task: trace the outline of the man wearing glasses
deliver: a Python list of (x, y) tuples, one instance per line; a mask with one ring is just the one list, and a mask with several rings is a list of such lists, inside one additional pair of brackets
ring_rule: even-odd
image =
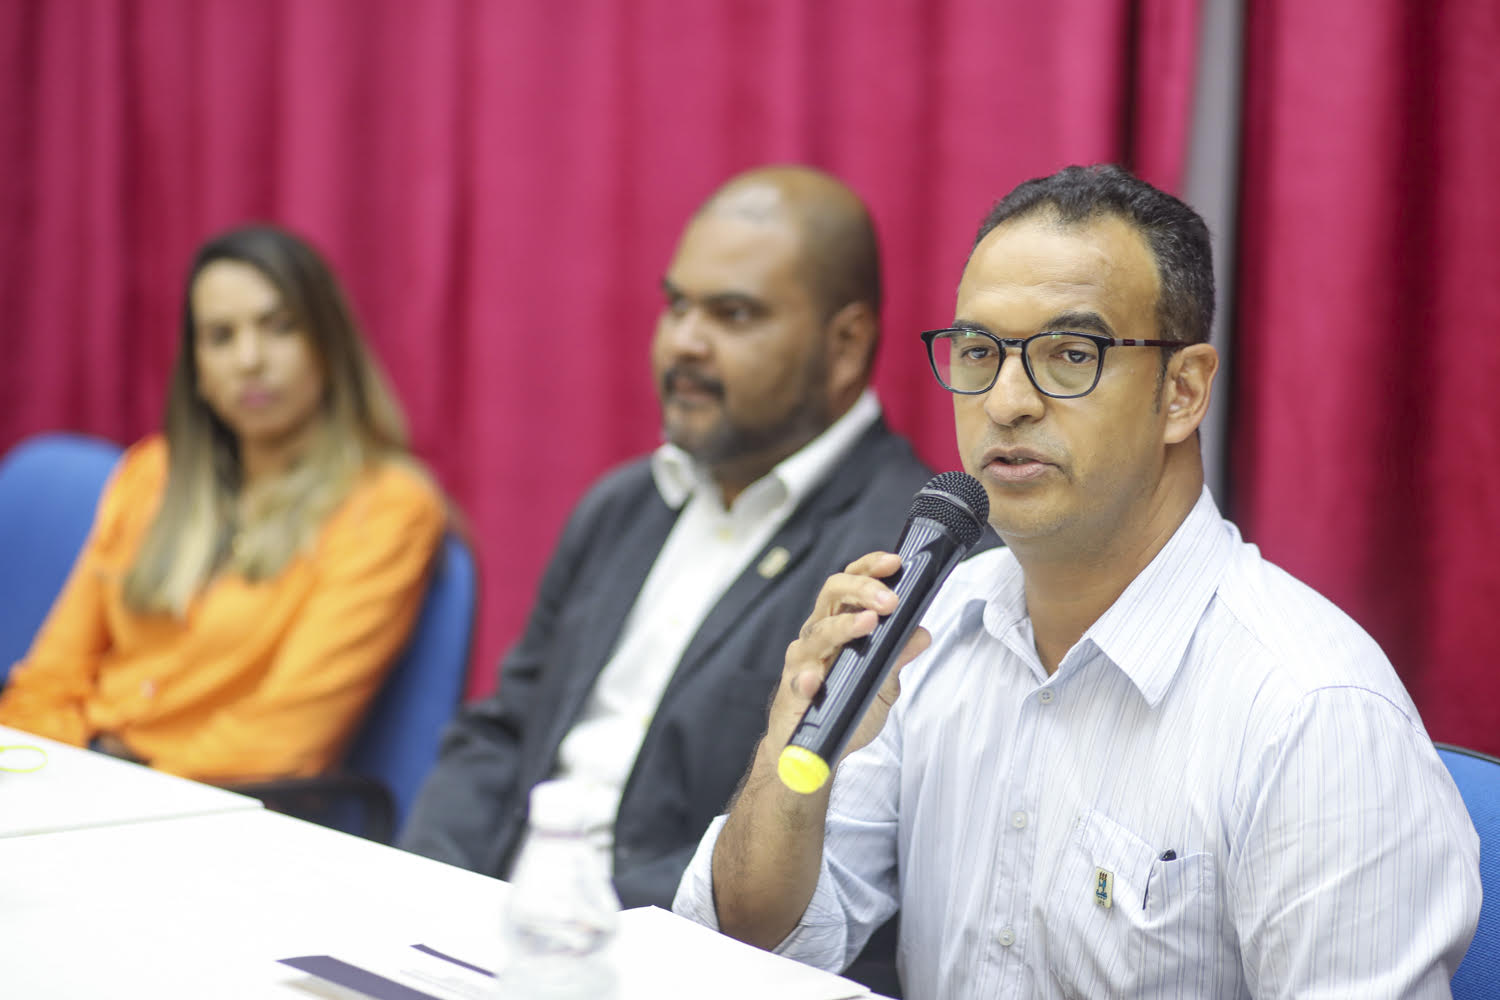
[(959, 452), (988, 495), (990, 521), (1008, 546), (970, 559), (947, 581), (897, 665), (922, 655), (886, 684), (824, 789), (802, 796), (779, 781), (775, 761), (838, 649), (892, 610), (896, 555), (872, 552), (827, 581), (788, 656), (768, 729), (731, 814), (710, 828), (677, 893), (678, 911), (754, 944), (836, 970), (898, 904), (902, 914), (899, 959), (908, 998), (1051, 997), (1444, 996), (1479, 917), (1478, 842), (1461, 800), (1388, 660), (1357, 624), (1245, 545), (1205, 490), (1197, 436), (1218, 362), (1208, 342), (1214, 289), (1207, 229), (1191, 208), (1114, 167), (1074, 168), (1018, 186), (985, 220), (959, 286), (955, 324), (923, 335), (934, 375), (953, 396)]
[(595, 846), (608, 861), (624, 905), (667, 905), (705, 827), (728, 800), (763, 729), (767, 700), (779, 681), (786, 634), (794, 632), (827, 574), (870, 548), (891, 544), (914, 494), (931, 476), (906, 443), (887, 428), (868, 382), (879, 333), (880, 271), (874, 229), (860, 198), (834, 178), (808, 168), (772, 166), (728, 181), (690, 219), (662, 281), (663, 301), (651, 352), (666, 444), (601, 479), (574, 511), (545, 574), (526, 631), (504, 660), (497, 694), (462, 710), (401, 838), (404, 848), (503, 878), (525, 852), (528, 792), (548, 778), (576, 783), (590, 802)]

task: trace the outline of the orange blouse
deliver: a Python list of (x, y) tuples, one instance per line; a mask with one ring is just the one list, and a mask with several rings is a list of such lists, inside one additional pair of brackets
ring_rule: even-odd
[(440, 496), (417, 472), (391, 463), (365, 476), (323, 527), (313, 550), (297, 557), (274, 579), (253, 584), (238, 576), (220, 575), (190, 604), (184, 617), (135, 614), (123, 602), (122, 582), (160, 502), (167, 471), (166, 440), (156, 435), (129, 449), (101, 500), (91, 536), (28, 654), (0, 693), (0, 723), (80, 746), (101, 732), (112, 732), (155, 768), (200, 780), (221, 782), (319, 774), (337, 762), (415, 619), (447, 517)]

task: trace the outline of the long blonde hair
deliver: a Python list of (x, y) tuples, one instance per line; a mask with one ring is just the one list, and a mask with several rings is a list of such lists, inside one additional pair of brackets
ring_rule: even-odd
[[(320, 256), (304, 240), (274, 226), (254, 225), (228, 231), (200, 246), (190, 269), (184, 301), (180, 344), (167, 395), (165, 427), (168, 449), (168, 478), (160, 507), (124, 580), (124, 601), (135, 612), (183, 614), (192, 598), (219, 572), (236, 572), (253, 581), (271, 578), (314, 542), (325, 519), (345, 498), (362, 472), (389, 459), (416, 464), (409, 455), (404, 418), (381, 370), (368, 349), (338, 283)], [(284, 474), (248, 492), (243, 486), (238, 438), (199, 395), (192, 288), (203, 268), (218, 260), (240, 261), (256, 268), (278, 289), (285, 305), (311, 343), (327, 375), (316, 428), (304, 452)]]

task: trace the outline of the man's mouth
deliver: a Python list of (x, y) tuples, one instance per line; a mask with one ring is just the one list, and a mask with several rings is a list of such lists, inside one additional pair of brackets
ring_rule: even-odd
[(674, 369), (667, 371), (663, 377), (664, 394), (670, 398), (685, 398), (689, 400), (708, 398), (718, 400), (723, 398), (724, 388), (721, 381), (705, 376)]
[(987, 452), (985, 458), (987, 462), (997, 462), (1007, 465), (1022, 465), (1034, 463), (1041, 464), (1051, 464), (1046, 458), (1039, 454), (1025, 449), (1018, 449), (1004, 450), (997, 448)]
[(996, 449), (987, 453), (983, 464), (988, 477), (999, 482), (1019, 484), (1037, 479), (1045, 475), (1052, 464), (1039, 454), (1022, 449), (1007, 451)]

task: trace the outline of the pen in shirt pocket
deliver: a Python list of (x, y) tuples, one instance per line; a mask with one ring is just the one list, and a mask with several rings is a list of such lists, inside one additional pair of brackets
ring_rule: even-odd
[[(1173, 849), (1168, 848), (1157, 859), (1162, 862), (1168, 862), (1176, 860), (1177, 856), (1177, 852)], [(1150, 879), (1148, 874), (1147, 884), (1142, 895), (1142, 911), (1146, 908), (1150, 890)]]

